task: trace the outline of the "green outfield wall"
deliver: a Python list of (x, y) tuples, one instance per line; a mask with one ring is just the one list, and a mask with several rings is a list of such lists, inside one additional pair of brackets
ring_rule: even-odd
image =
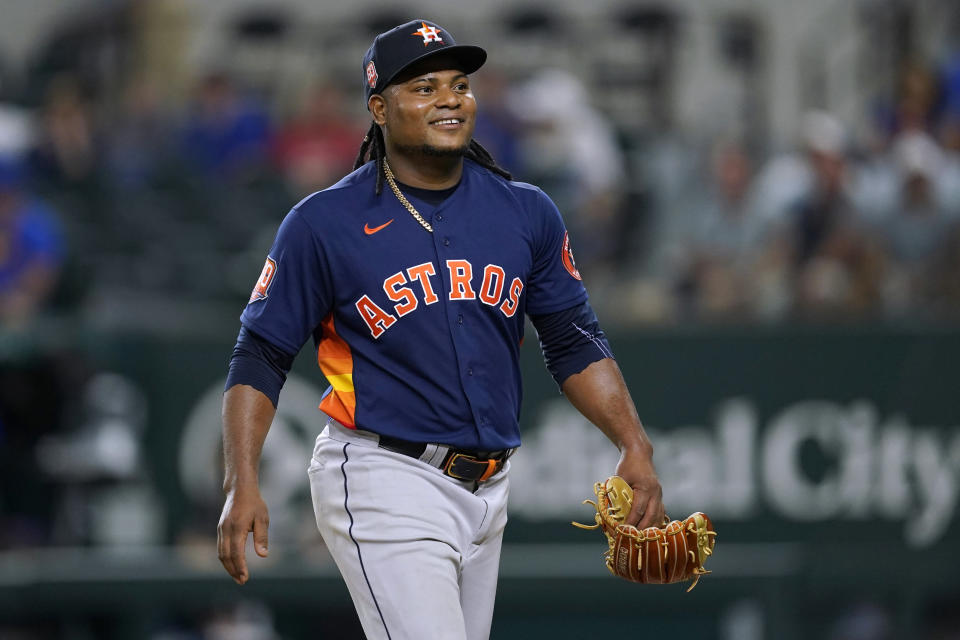
[[(608, 336), (652, 440), (668, 512), (677, 518), (699, 509), (712, 516), (719, 534), (711, 574), (689, 595), (679, 588), (630, 586), (606, 575), (600, 564), (604, 543), (599, 533), (571, 528), (571, 519), (590, 519), (590, 509), (579, 504), (616, 463), (617, 451), (568, 405), (546, 372), (533, 338), (523, 346), (524, 406), (521, 418), (524, 445), (511, 462), (511, 501), (494, 638), (537, 637), (534, 629), (558, 637), (591, 637), (598, 620), (646, 617), (650, 633), (700, 627), (700, 638), (823, 638), (864, 607), (886, 617), (899, 637), (933, 637), (941, 626), (954, 624), (960, 593), (953, 576), (960, 562), (960, 375), (960, 331), (931, 328), (717, 328), (621, 330)], [(20, 583), (0, 561), (0, 613), (113, 609), (104, 602), (128, 602), (128, 613), (160, 606), (186, 609), (253, 596), (285, 608), (291, 638), (316, 615), (351, 616), (347, 597), (314, 532), (305, 473), (313, 442), (325, 419), (316, 408), (325, 385), (307, 348), (299, 356), (265, 447), (262, 480), (272, 519), (272, 557), (249, 587), (235, 588), (203, 552), (213, 539), (220, 506), (219, 401), (233, 337), (231, 328), (222, 338), (89, 333), (7, 349), (4, 368), (66, 352), (92, 370), (119, 373), (143, 391), (148, 411), (140, 455), (161, 533), (137, 560), (90, 558), (91, 549), (72, 557), (73, 573), (51, 556), (20, 564)]]

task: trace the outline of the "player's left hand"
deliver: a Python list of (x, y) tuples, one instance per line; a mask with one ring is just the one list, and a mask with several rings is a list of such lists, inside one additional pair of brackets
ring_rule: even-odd
[(665, 511), (662, 501), (662, 488), (653, 464), (652, 454), (649, 450), (630, 448), (623, 448), (615, 473), (622, 478), (632, 487), (634, 492), (631, 510), (625, 522), (641, 530), (651, 526), (661, 526), (665, 520)]

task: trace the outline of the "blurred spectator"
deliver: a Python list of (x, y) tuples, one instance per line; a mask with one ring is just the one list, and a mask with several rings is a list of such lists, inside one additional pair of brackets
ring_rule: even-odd
[(778, 236), (770, 246), (768, 267), (775, 270), (778, 265), (786, 266), (792, 276), (794, 295), (793, 306), (799, 317), (853, 317), (874, 311), (879, 302), (882, 257), (847, 192), (848, 163), (846, 134), (841, 124), (830, 114), (823, 112), (809, 112), (804, 118), (803, 127), (804, 157), (810, 177), (809, 188), (789, 210), (789, 216), (781, 222)]
[(337, 86), (316, 84), (307, 87), (299, 98), (296, 111), (290, 120), (280, 126), (275, 139), (273, 150), (276, 162), (283, 174), (290, 191), (298, 198), (331, 185), (351, 170), (365, 131), (353, 118), (348, 117), (344, 105), (344, 95)]
[(929, 66), (919, 62), (915, 62), (906, 66), (900, 78), (895, 117), (895, 130), (901, 132), (927, 131), (931, 129), (934, 124), (937, 113), (940, 89), (937, 77)]
[(851, 162), (847, 184), (848, 195), (853, 206), (864, 220), (873, 224), (878, 224), (891, 216), (899, 204), (900, 196), (899, 169), (889, 149), (890, 141), (877, 132), (865, 142), (866, 147), (855, 163)]
[(895, 93), (890, 100), (880, 100), (876, 107), (876, 112), (883, 129), (887, 136), (891, 138), (902, 132), (923, 131), (930, 131), (935, 128), (940, 104), (940, 84), (937, 76), (928, 65), (915, 59), (904, 65), (897, 79)]
[(478, 113), (474, 137), (487, 149), (496, 160), (498, 164), (514, 174), (517, 179), (522, 180), (519, 138), (522, 133), (519, 120), (510, 109), (507, 102), (510, 89), (510, 85), (505, 75), (497, 68), (486, 68), (471, 79), (472, 89), (481, 107)]
[(844, 192), (844, 180), (846, 176), (846, 136), (841, 124), (832, 116), (823, 112), (814, 112), (806, 114), (803, 133), (806, 158), (813, 180), (809, 190), (793, 207), (795, 230), (794, 245), (796, 261), (801, 264), (807, 263), (818, 254), (832, 234), (852, 222), (853, 212)]
[(573, 248), (583, 262), (590, 264), (594, 280), (613, 267), (612, 261), (620, 252), (619, 244), (624, 238), (620, 232), (625, 174), (625, 161), (608, 120), (590, 104), (587, 89), (581, 81), (565, 71), (547, 70), (514, 89), (507, 100), (511, 110), (522, 124), (521, 156), (523, 165), (519, 171), (524, 180), (538, 184), (551, 196), (566, 217)]
[(33, 131), (31, 114), (27, 110), (11, 105), (0, 102), (0, 155), (19, 155), (28, 151), (33, 142)]
[(0, 157), (0, 326), (24, 326), (42, 306), (52, 291), (57, 281), (62, 255), (60, 232), (55, 215), (47, 207), (24, 191), (22, 162), (16, 158)]
[(760, 214), (772, 223), (781, 223), (790, 216), (792, 211), (798, 202), (807, 196), (813, 187), (812, 167), (802, 152), (790, 152), (771, 156), (760, 170), (755, 179), (755, 190)]
[(943, 166), (944, 156), (932, 138), (921, 132), (913, 132), (900, 137), (894, 146), (894, 157), (900, 172), (900, 199), (897, 208), (882, 226), (882, 236), (889, 265), (885, 281), (885, 307), (895, 315), (923, 314), (920, 310), (930, 306), (931, 285), (935, 284), (937, 274), (931, 270), (937, 257), (946, 249), (951, 222), (937, 198), (936, 185)]
[(944, 110), (947, 117), (960, 117), (960, 49), (957, 49), (947, 57), (943, 67), (943, 94), (942, 101), (944, 106)]
[(66, 186), (91, 186), (95, 180), (98, 162), (99, 143), (93, 113), (93, 106), (74, 77), (61, 75), (54, 78), (47, 87), (44, 104), (42, 108), (38, 138), (34, 152), (33, 163), (39, 178), (53, 187)]
[(130, 83), (124, 90), (118, 113), (112, 118), (109, 137), (106, 144), (106, 170), (111, 185), (124, 189), (139, 189), (157, 186), (174, 151), (171, 144), (172, 123), (168, 112), (164, 110), (156, 87), (147, 78), (139, 78)]
[(937, 197), (946, 214), (954, 218), (960, 218), (960, 108), (955, 113), (951, 112), (944, 118), (939, 131), (939, 140), (943, 153), (942, 163), (938, 173), (936, 185)]
[(257, 99), (242, 95), (241, 91), (226, 74), (215, 72), (204, 77), (196, 87), (193, 104), (184, 129), (183, 142), (184, 159), (205, 178), (224, 179), (243, 183), (253, 180), (261, 175), (266, 166), (270, 131), (270, 125), (266, 111)]
[(711, 164), (712, 188), (701, 202), (686, 217), (690, 226), (687, 232), (684, 263), (681, 268), (679, 285), (681, 296), (686, 299), (685, 308), (699, 318), (743, 316), (752, 302), (754, 290), (753, 283), (764, 240), (767, 222), (758, 215), (751, 198), (753, 163), (745, 148), (737, 142), (723, 142), (715, 149)]

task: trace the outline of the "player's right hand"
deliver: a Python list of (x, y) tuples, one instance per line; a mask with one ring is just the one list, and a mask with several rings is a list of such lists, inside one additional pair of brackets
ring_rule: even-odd
[(662, 488), (653, 464), (652, 450), (629, 448), (625, 447), (623, 451), (615, 473), (625, 480), (634, 490), (631, 509), (624, 522), (642, 530), (650, 526), (659, 527), (665, 522), (665, 511), (662, 498)]
[(238, 584), (243, 585), (250, 578), (245, 556), (245, 545), (249, 533), (253, 532), (254, 548), (258, 556), (266, 558), (268, 554), (268, 531), (269, 519), (267, 507), (256, 487), (234, 488), (228, 492), (218, 527), (218, 557), (226, 570)]

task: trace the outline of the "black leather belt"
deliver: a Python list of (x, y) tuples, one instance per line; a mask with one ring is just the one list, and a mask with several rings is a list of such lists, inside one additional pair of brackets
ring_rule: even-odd
[(459, 480), (478, 482), (484, 482), (501, 470), (505, 462), (516, 449), (483, 452), (464, 450), (438, 445), (449, 450), (442, 457), (438, 456), (436, 461), (424, 460), (423, 456), (429, 446), (436, 446), (423, 443), (416, 443), (393, 437), (383, 435), (379, 437), (379, 447), (398, 453), (419, 459), (442, 470), (446, 475)]

